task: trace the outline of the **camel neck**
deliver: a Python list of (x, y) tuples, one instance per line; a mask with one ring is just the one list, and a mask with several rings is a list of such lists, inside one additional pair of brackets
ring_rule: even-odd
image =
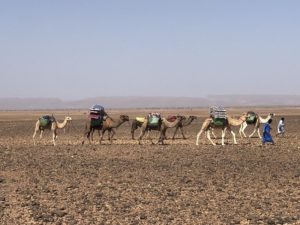
[(231, 125), (236, 126), (238, 126), (242, 124), (245, 120), (244, 120), (240, 117), (239, 119), (235, 119), (231, 117), (228, 117), (228, 121)]
[(57, 121), (56, 123), (58, 128), (61, 129), (65, 127), (67, 123), (67, 120), (66, 117), (62, 123), (60, 123)]

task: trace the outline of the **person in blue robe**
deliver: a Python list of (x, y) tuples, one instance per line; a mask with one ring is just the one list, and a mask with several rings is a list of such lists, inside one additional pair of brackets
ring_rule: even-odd
[(272, 139), (271, 132), (271, 128), (270, 124), (272, 123), (272, 119), (269, 119), (267, 123), (264, 124), (263, 131), (262, 144), (264, 144), (268, 142), (272, 144), (274, 144), (273, 137)]

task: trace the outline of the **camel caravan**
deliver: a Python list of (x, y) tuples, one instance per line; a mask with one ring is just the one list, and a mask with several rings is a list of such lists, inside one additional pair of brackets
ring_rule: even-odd
[[(217, 139), (214, 131), (221, 130), (221, 145), (225, 145), (224, 139), (228, 130), (231, 134), (233, 139), (233, 144), (237, 144), (236, 136), (232, 128), (236, 126), (240, 126), (239, 131), (240, 137), (244, 138), (248, 136), (244, 133), (247, 126), (254, 126), (254, 130), (248, 137), (251, 138), (256, 132), (261, 140), (261, 137), (259, 129), (261, 124), (264, 124), (274, 117), (274, 113), (270, 113), (266, 118), (263, 118), (256, 113), (251, 111), (244, 113), (237, 118), (227, 115), (227, 111), (222, 107), (210, 107), (209, 116), (203, 123), (199, 131), (196, 136), (196, 145), (199, 145), (200, 138), (203, 133), (213, 146), (217, 144), (211, 139), (211, 134)], [(183, 129), (188, 126), (199, 117), (195, 116), (191, 116), (173, 115), (164, 117), (158, 112), (152, 112), (144, 116), (137, 117), (132, 120), (130, 129), (131, 139), (135, 141), (135, 132), (139, 129), (140, 133), (137, 139), (137, 143), (141, 144), (144, 137), (146, 134), (146, 140), (150, 140), (153, 145), (154, 143), (150, 133), (153, 131), (158, 131), (158, 136), (156, 144), (165, 144), (164, 141), (168, 139), (166, 131), (171, 128), (175, 128), (173, 134), (170, 139), (174, 140), (179, 130), (183, 139), (187, 139)], [(93, 141), (93, 137), (95, 130), (99, 136), (99, 144), (101, 144), (105, 133), (108, 132), (108, 140), (110, 144), (112, 144), (116, 133), (116, 129), (126, 122), (130, 122), (128, 115), (119, 115), (119, 117), (114, 119), (106, 113), (103, 106), (96, 104), (90, 108), (84, 128), (82, 143), (82, 146), (87, 140), (90, 145)], [(54, 116), (44, 115), (38, 119), (35, 125), (33, 137), (33, 143), (36, 145), (35, 137), (38, 132), (41, 140), (44, 130), (52, 130), (52, 142), (54, 146), (56, 145), (57, 133), (57, 129), (63, 129), (67, 126), (68, 122), (72, 121), (72, 117), (66, 116), (63, 122), (58, 122)]]

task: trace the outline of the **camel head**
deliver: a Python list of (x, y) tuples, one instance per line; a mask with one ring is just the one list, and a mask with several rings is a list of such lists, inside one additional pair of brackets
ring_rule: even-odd
[(123, 121), (129, 121), (129, 116), (125, 115), (120, 115), (120, 120)]
[(72, 118), (68, 116), (66, 116), (65, 119), (67, 121), (72, 121)]
[(189, 117), (192, 121), (197, 119), (197, 116), (189, 116)]
[(275, 115), (275, 113), (269, 113), (269, 115), (272, 119)]

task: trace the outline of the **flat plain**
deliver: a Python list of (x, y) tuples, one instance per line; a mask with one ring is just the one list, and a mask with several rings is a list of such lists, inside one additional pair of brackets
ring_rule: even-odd
[[(131, 140), (130, 123), (125, 123), (118, 128), (112, 146), (107, 140), (107, 134), (102, 145), (97, 142), (98, 136), (94, 134), (94, 143), (81, 145), (87, 112), (83, 110), (41, 111), (0, 111), (0, 225), (33, 224), (203, 224), (300, 224), (300, 109), (295, 107), (285, 108), (250, 108), (264, 118), (270, 112), (276, 113), (272, 127), (272, 132), (276, 145), (261, 146), (259, 137), (241, 139), (238, 134), (238, 127), (234, 128), (237, 137), (238, 145), (233, 145), (230, 133), (226, 134), (226, 146), (220, 146), (221, 140), (217, 139), (218, 146), (212, 146), (202, 135), (199, 147), (195, 145), (196, 135), (208, 113), (207, 109), (106, 110), (116, 120), (120, 114), (128, 114), (131, 120), (138, 116), (144, 116), (151, 111), (160, 111), (163, 116), (174, 115), (196, 115), (198, 119), (183, 129), (188, 139), (184, 140), (178, 133), (175, 140), (166, 140), (166, 145), (153, 145), (145, 139), (140, 146), (136, 140)], [(32, 137), (34, 125), (39, 116), (53, 113), (58, 121), (62, 121), (66, 114), (74, 119), (65, 129), (58, 132), (57, 146), (52, 145), (50, 131), (46, 131), (42, 140), (38, 140), (38, 144), (33, 146)], [(287, 132), (285, 137), (275, 137), (276, 125), (283, 115), (286, 120), (286, 128)], [(227, 108), (228, 114), (236, 116), (249, 109), (243, 108)], [(166, 132), (169, 138), (174, 131), (173, 127)], [(158, 133), (152, 132), (150, 137), (157, 138)], [(250, 133), (254, 127), (248, 127), (246, 133)], [(136, 138), (140, 131), (136, 130)], [(218, 137), (221, 133), (216, 131)]]

